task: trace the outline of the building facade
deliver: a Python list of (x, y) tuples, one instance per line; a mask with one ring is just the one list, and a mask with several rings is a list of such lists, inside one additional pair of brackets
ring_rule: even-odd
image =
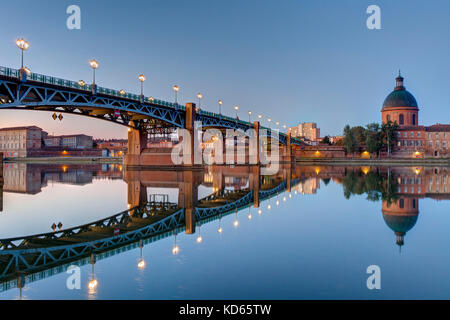
[(385, 100), (381, 111), (382, 115), (382, 122), (386, 123), (389, 121), (395, 122), (400, 126), (396, 133), (397, 142), (392, 154), (393, 157), (415, 158), (432, 157), (449, 157), (450, 153), (448, 149), (450, 141), (450, 125), (440, 124), (440, 123), (430, 126), (419, 125), (419, 108), (415, 97), (404, 88), (404, 79), (400, 74), (396, 79), (396, 86), (393, 92), (390, 93)]
[(303, 138), (316, 142), (320, 137), (320, 128), (318, 128), (316, 123), (312, 122), (310, 123), (300, 123), (299, 125), (292, 127), (289, 128), (292, 137)]
[(42, 129), (38, 127), (34, 126), (25, 126), (21, 127), (0, 128), (0, 152), (4, 152), (3, 153), (5, 157), (26, 157), (29, 150), (36, 150), (41, 149), (42, 145)]

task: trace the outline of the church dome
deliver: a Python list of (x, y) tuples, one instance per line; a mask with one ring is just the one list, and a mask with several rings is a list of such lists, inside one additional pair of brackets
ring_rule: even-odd
[(394, 90), (388, 95), (384, 101), (383, 105), (383, 109), (387, 108), (396, 107), (409, 107), (418, 108), (417, 102), (415, 98), (411, 93), (407, 91), (403, 85), (404, 78), (400, 74), (396, 79), (396, 86)]

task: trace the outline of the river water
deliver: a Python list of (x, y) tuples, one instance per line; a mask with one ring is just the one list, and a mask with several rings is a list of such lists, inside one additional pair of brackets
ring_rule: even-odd
[[(209, 167), (193, 172), (167, 171), (127, 172), (119, 165), (47, 165), (16, 163), (5, 163), (0, 222), (0, 238), (2, 242), (0, 253), (0, 299), (437, 299), (450, 299), (449, 252), (450, 234), (450, 188), (447, 167), (410, 167), (300, 166), (281, 168), (276, 176), (262, 176), (252, 167)], [(176, 228), (168, 225), (131, 239), (134, 230), (142, 230), (183, 213), (184, 219)], [(372, 274), (367, 272), (369, 265), (378, 268), (380, 289), (368, 289), (367, 281)], [(204, 212), (193, 223), (195, 230), (186, 223), (188, 208), (193, 212)], [(126, 211), (117, 217), (132, 217), (116, 224), (104, 219)], [(56, 248), (74, 248), (66, 259)], [(67, 273), (67, 267), (78, 266), (79, 273)], [(47, 252), (53, 256), (44, 258), (37, 258)], [(152, 214), (140, 216), (143, 211)]]

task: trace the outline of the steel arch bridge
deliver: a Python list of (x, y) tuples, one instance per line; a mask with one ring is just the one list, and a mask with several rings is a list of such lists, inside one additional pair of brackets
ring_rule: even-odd
[[(185, 128), (186, 107), (182, 105), (124, 92), (90, 85), (86, 84), (82, 85), (77, 82), (34, 73), (29, 73), (25, 80), (19, 78), (20, 70), (0, 66), (0, 109), (11, 109), (45, 111), (49, 111), (75, 114), (105, 120), (126, 126), (131, 126), (129, 121), (133, 121), (133, 127), (142, 130), (150, 126)], [(201, 121), (203, 127), (230, 129), (245, 131), (253, 127), (252, 123), (223, 115), (201, 110), (197, 110), (196, 115), (196, 121)], [(281, 144), (286, 144), (286, 134), (280, 132), (278, 136)], [(302, 141), (296, 138), (291, 138), (291, 144), (300, 146)], [(269, 137), (274, 130), (262, 126)]]
[[(0, 291), (5, 291), (17, 286), (17, 277), (22, 274), (27, 282), (33, 282), (65, 271), (69, 265), (75, 264), (80, 266), (89, 263), (89, 256), (94, 253), (99, 261), (100, 260), (137, 247), (140, 240), (144, 245), (170, 236), (185, 229), (185, 210), (172, 203), (149, 202), (140, 206), (134, 207), (104, 219), (68, 229), (42, 234), (5, 239), (0, 239)], [(203, 224), (213, 221), (253, 205), (253, 191), (246, 189), (232, 191), (220, 191), (199, 200), (200, 205), (195, 208), (196, 222)], [(272, 197), (286, 189), (286, 182), (284, 181), (278, 185), (268, 190), (258, 192), (261, 198), (266, 199)], [(207, 204), (223, 198), (229, 198), (234, 200), (224, 204), (220, 203), (216, 206)], [(291, 179), (291, 185), (298, 183), (300, 179)], [(119, 228), (120, 233), (116, 235), (112, 234), (115, 228)], [(134, 227), (124, 227), (134, 223)], [(92, 239), (93, 233), (97, 235)]]

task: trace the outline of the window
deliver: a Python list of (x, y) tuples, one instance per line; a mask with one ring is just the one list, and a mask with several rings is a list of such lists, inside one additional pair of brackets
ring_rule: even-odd
[(414, 137), (414, 132), (410, 132), (410, 137)]
[(421, 137), (421, 132), (419, 132), (421, 131), (417, 132), (417, 137)]
[(416, 125), (416, 116), (414, 113), (412, 116), (412, 125)]
[(404, 137), (407, 138), (407, 132), (404, 132)]
[(435, 135), (436, 139), (439, 139), (439, 133), (437, 131)]
[(399, 124), (402, 125), (404, 124), (404, 115), (402, 114), (400, 114), (399, 119)]
[(416, 207), (416, 199), (413, 199), (412, 202), (412, 206), (414, 210)]
[(404, 208), (404, 199), (403, 198), (399, 200), (399, 206), (400, 208)]
[(391, 121), (390, 115), (387, 115), (387, 122)]

